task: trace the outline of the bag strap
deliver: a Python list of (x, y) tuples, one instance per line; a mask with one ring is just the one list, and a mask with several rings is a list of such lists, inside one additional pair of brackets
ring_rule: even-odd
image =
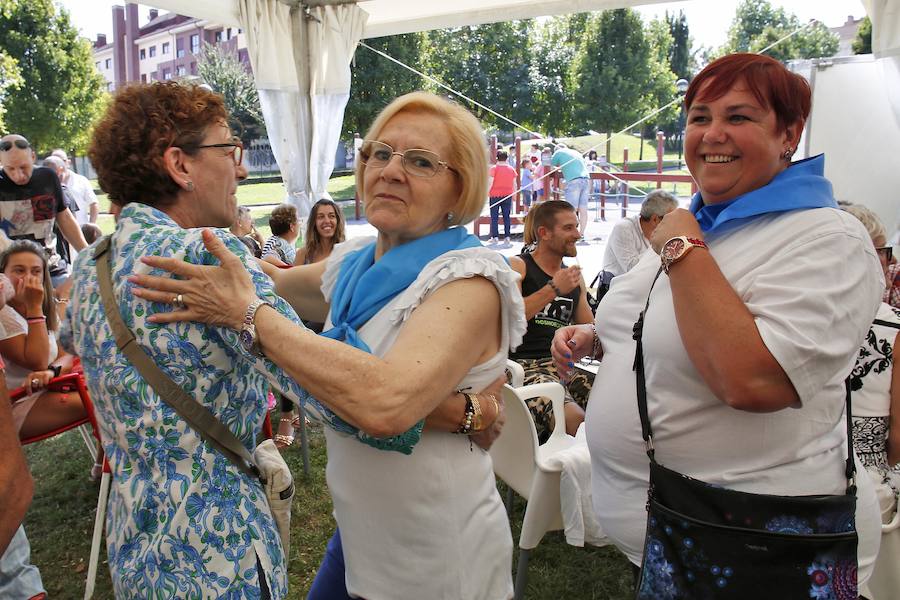
[[(636, 342), (633, 368), (636, 376), (638, 409), (646, 451), (651, 463), (656, 464), (652, 430), (649, 419), (643, 353), (642, 338), (643, 328), (652, 290), (663, 271), (661, 266), (652, 281), (645, 306), (633, 327), (633, 338)], [(848, 483), (846, 490), (846, 495), (856, 495), (856, 469), (852, 444), (851, 385), (849, 375), (845, 380), (845, 395), (847, 438), (847, 457), (845, 465), (845, 473)]]
[(233, 433), (218, 420), (212, 412), (189, 395), (158, 367), (154, 361), (137, 343), (132, 333), (121, 317), (112, 289), (111, 270), (110, 235), (103, 237), (98, 243), (93, 254), (96, 264), (101, 297), (105, 314), (114, 335), (117, 346), (161, 399), (179, 414), (206, 441), (220, 452), (244, 473), (266, 483), (248, 450)]

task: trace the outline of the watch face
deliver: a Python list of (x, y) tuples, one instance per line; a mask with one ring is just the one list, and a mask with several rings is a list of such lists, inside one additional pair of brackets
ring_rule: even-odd
[(664, 260), (670, 261), (681, 255), (685, 247), (685, 241), (676, 237), (675, 239), (669, 240), (663, 248), (661, 255)]
[(239, 334), (239, 340), (241, 345), (244, 349), (248, 351), (252, 351), (253, 346), (254, 342), (254, 337), (252, 332), (248, 329), (242, 329)]

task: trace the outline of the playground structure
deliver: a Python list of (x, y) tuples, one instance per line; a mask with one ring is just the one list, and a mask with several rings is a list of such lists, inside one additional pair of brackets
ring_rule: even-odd
[[(606, 202), (612, 199), (621, 213), (622, 218), (627, 217), (631, 185), (640, 182), (649, 182), (659, 189), (665, 183), (688, 183), (691, 187), (691, 195), (697, 191), (696, 183), (690, 175), (682, 174), (668, 174), (663, 172), (665, 138), (663, 132), (658, 132), (656, 140), (656, 172), (629, 172), (629, 152), (626, 147), (623, 151), (623, 159), (621, 170), (612, 165), (607, 169), (589, 173), (591, 181), (590, 201), (600, 200), (596, 205), (596, 220), (605, 222), (607, 209)], [(515, 140), (516, 190), (513, 197), (513, 209), (510, 216), (512, 225), (523, 225), (526, 211), (521, 198), (521, 182), (522, 138), (517, 136)], [(565, 199), (559, 169), (554, 169), (534, 184), (542, 185), (544, 199)], [(489, 142), (489, 156), (491, 165), (496, 163), (497, 137), (492, 135)], [(490, 224), (490, 217), (484, 214), (474, 221), (474, 234), (480, 237), (480, 226)], [(360, 203), (357, 196), (357, 208)]]

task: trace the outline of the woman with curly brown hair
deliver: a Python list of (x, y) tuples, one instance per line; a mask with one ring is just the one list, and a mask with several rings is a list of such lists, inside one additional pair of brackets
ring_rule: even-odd
[[(259, 481), (245, 474), (209, 444), (159, 396), (119, 349), (97, 292), (99, 284), (93, 252), (81, 252), (76, 260), (70, 304), (62, 329), (62, 343), (81, 357), (97, 416), (102, 440), (113, 474), (107, 522), (107, 548), (116, 598), (191, 597), (285, 598), (287, 591), (287, 564), (277, 529)], [(109, 260), (113, 291), (121, 316), (139, 346), (170, 379), (211, 412), (251, 451), (266, 414), (266, 397), (270, 384), (296, 400), (300, 393), (293, 381), (240, 343), (237, 333), (205, 325), (163, 326), (149, 322), (146, 318), (170, 308), (132, 296), (128, 276), (150, 270), (138, 257), (155, 255), (208, 264), (215, 260), (203, 247), (198, 227), (228, 228), (236, 218), (236, 184), (247, 176), (241, 142), (232, 135), (221, 97), (203, 88), (169, 82), (130, 86), (118, 91), (95, 130), (89, 153), (101, 186), (120, 212), (107, 254), (98, 259)], [(291, 320), (298, 321), (290, 307), (273, 293), (271, 281), (256, 267), (245, 245), (223, 228), (215, 233), (248, 267), (259, 295)]]

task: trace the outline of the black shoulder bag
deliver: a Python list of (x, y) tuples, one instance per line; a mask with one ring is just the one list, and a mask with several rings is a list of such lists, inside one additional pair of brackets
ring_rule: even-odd
[[(856, 492), (852, 444), (850, 392), (847, 380), (846, 411), (848, 445), (845, 472), (848, 482), (845, 495), (781, 496), (734, 491), (698, 480), (664, 467), (656, 461), (648, 411), (642, 347), (642, 329), (649, 302), (649, 292), (647, 303), (634, 327), (636, 346), (634, 369), (636, 373), (638, 406), (650, 467), (647, 510), (648, 514), (642, 566), (636, 597), (642, 600), (669, 598), (688, 599), (829, 598), (837, 600), (857, 600), (857, 536), (855, 522)], [(661, 272), (661, 268), (651, 286), (651, 292)]]

